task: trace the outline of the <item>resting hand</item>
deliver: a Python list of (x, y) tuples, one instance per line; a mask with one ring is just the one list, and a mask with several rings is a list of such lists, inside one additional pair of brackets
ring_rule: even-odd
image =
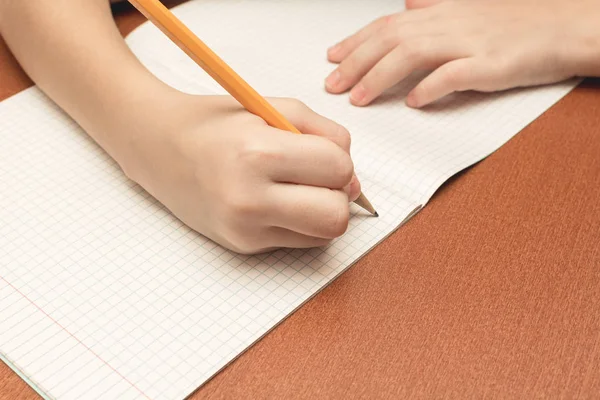
[(379, 19), (327, 51), (329, 60), (339, 64), (326, 81), (326, 88), (332, 93), (340, 93), (350, 89), (351, 103), (361, 106), (369, 104), (384, 91), (418, 70), (434, 71), (419, 83), (407, 96), (407, 105), (414, 107), (421, 107), (456, 91), (476, 90), (486, 92), (524, 86), (552, 83), (577, 75), (600, 74), (600, 1), (596, 0), (406, 0), (407, 11)]

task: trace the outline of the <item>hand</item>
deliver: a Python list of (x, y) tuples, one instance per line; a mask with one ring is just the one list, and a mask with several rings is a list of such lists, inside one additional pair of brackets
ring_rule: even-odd
[(300, 102), (284, 99), (271, 99), (272, 103), (305, 135), (294, 134), (267, 126), (263, 120), (245, 111), (233, 98), (222, 96), (192, 96), (179, 94), (165, 107), (169, 110), (147, 127), (139, 128), (131, 141), (126, 173), (160, 201), (187, 225), (220, 244), (239, 253), (257, 253), (280, 247), (304, 248), (322, 246), (346, 231), (349, 218), (349, 201), (355, 200), (360, 192), (360, 185), (354, 174), (350, 154), (350, 135), (343, 127), (313, 112)]
[(476, 90), (486, 92), (518, 87), (556, 82), (592, 70), (599, 74), (600, 1), (594, 0), (411, 0), (406, 0), (407, 11), (379, 19), (327, 51), (329, 60), (340, 64), (326, 80), (326, 88), (333, 93), (340, 93), (352, 88), (350, 98), (354, 105), (363, 106), (369, 104), (383, 92), (417, 70), (434, 70), (424, 79), (408, 94), (406, 101), (410, 107), (421, 107), (456, 91)]

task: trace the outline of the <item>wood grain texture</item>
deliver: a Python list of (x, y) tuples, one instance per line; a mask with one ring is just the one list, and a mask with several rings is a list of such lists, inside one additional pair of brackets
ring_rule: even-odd
[[(449, 181), (418, 215), (193, 395), (192, 399), (269, 398), (570, 398), (593, 399), (600, 395), (600, 80), (588, 80), (490, 157)], [(31, 84), (0, 44), (0, 98), (6, 98)], [(0, 363), (0, 398), (31, 399), (37, 396), (11, 371)], [(123, 6), (116, 17), (124, 35), (144, 20), (142, 16)]]

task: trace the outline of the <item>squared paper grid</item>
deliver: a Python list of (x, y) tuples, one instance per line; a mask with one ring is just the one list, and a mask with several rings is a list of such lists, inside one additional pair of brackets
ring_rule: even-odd
[(144, 191), (123, 176), (116, 164), (34, 87), (0, 104), (0, 117), (3, 122), (0, 175), (4, 194), (0, 201), (0, 280), (2, 287), (0, 346), (6, 357), (47, 395), (57, 398), (183, 398), (330, 281), (395, 227), (413, 207), (389, 190), (367, 182), (367, 186), (387, 217), (375, 219), (360, 214), (353, 217), (347, 234), (327, 249), (285, 250), (253, 257), (236, 255), (193, 233)]
[[(353, 134), (353, 157), (365, 191), (381, 213), (380, 219), (366, 217), (354, 208), (348, 232), (326, 249), (280, 250), (271, 254), (250, 257), (233, 254), (193, 233), (147, 193), (124, 177), (116, 164), (34, 87), (0, 104), (0, 271), (0, 349), (14, 367), (23, 372), (42, 393), (55, 398), (132, 398), (177, 399), (189, 394), (395, 229), (417, 207), (425, 204), (439, 185), (451, 175), (491, 153), (571, 89), (574, 83), (494, 95), (462, 94), (452, 102), (426, 113), (408, 109), (400, 102), (417, 77), (408, 80), (386, 95), (387, 99), (367, 109), (351, 108), (344, 97), (326, 96), (317, 86), (332, 67), (322, 60), (325, 47), (377, 17), (398, 9), (397, 1), (231, 1), (191, 1), (175, 9), (179, 16), (261, 93), (271, 96), (299, 97), (317, 111), (345, 124)], [(153, 26), (145, 24), (128, 38), (129, 46), (151, 71), (174, 87), (193, 93), (222, 93), (221, 89)]]

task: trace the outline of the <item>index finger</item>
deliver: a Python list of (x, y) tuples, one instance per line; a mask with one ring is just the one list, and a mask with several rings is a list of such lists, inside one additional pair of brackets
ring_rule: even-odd
[[(280, 131), (275, 134), (271, 135), (268, 141), (262, 141), (259, 146), (256, 158), (262, 163), (262, 167), (271, 180), (275, 182), (283, 182), (322, 187), (333, 189), (341, 189), (350, 183), (354, 172), (354, 167), (350, 155), (341, 148), (330, 141), (313, 135), (298, 135)], [(275, 130), (275, 128), (268, 127), (269, 130)]]
[(277, 99), (274, 101), (277, 107), (292, 124), (302, 133), (326, 138), (333, 142), (342, 148), (345, 152), (350, 153), (351, 141), (350, 133), (341, 125), (315, 112), (304, 104), (296, 100), (290, 99)]

